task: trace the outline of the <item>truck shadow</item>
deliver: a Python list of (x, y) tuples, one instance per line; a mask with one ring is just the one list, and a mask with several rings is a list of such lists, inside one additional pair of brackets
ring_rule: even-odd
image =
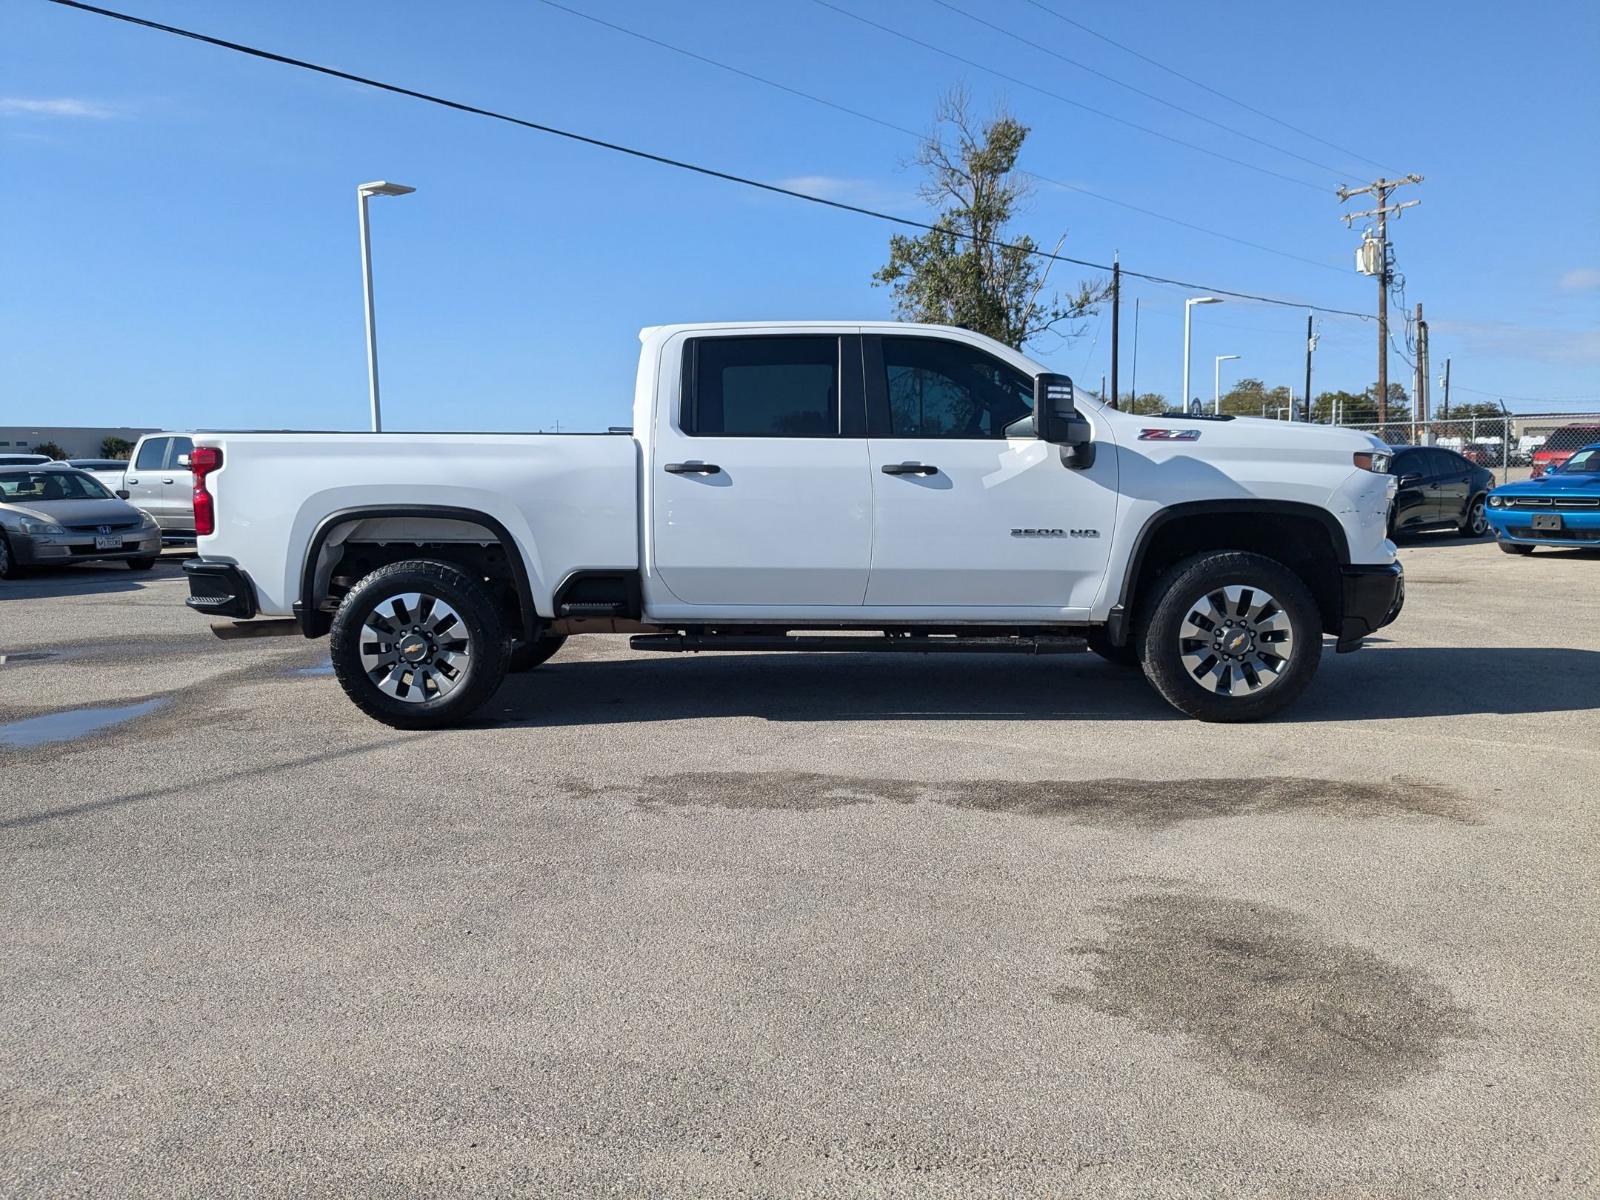
[[(562, 660), (561, 656), (527, 674), (511, 676), (479, 716), (487, 724), (546, 727), (751, 716), (774, 721), (947, 720), (1115, 720), (1174, 721), (1186, 719), (1158, 697), (1139, 672), (1112, 666), (1091, 655), (1034, 658), (1006, 655), (923, 657), (875, 654), (751, 654), (680, 656)], [(1390, 645), (1340, 657), (1327, 651), (1313, 687), (1278, 721), (1306, 722), (1583, 711), (1600, 708), (1600, 652), (1554, 648), (1474, 647), (1410, 647)]]

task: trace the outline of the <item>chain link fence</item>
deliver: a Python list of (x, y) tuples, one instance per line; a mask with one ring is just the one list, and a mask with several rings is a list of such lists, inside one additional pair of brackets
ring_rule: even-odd
[(1423, 422), (1389, 422), (1385, 424), (1352, 424), (1345, 427), (1372, 433), (1391, 445), (1430, 445), (1454, 451), (1493, 471), (1501, 484), (1542, 474), (1550, 465), (1559, 465), (1584, 445), (1600, 442), (1600, 412), (1543, 414), (1508, 414), (1500, 417), (1436, 418)]

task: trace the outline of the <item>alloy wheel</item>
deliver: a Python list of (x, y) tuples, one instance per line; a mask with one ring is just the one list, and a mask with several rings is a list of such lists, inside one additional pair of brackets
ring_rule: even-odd
[(364, 620), (360, 638), (360, 664), (370, 680), (382, 692), (403, 702), (419, 704), (451, 694), (472, 671), (472, 640), (462, 616), (445, 600), (424, 592), (407, 592), (381, 599)]
[(1201, 687), (1222, 696), (1253, 696), (1276, 683), (1289, 665), (1294, 651), (1294, 636), (1288, 614), (1271, 594), (1260, 588), (1242, 584), (1231, 584), (1210, 590), (1193, 603), (1178, 632), (1180, 658), (1184, 668)]
[(1472, 536), (1481, 536), (1487, 531), (1488, 525), (1485, 509), (1485, 503), (1483, 499), (1478, 499), (1472, 506), (1469, 516), (1469, 528)]

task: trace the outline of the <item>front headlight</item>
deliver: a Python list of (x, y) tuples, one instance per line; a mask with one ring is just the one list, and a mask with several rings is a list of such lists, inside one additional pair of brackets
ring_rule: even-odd
[(65, 533), (64, 528), (58, 524), (46, 521), (30, 520), (22, 520), (21, 529), (23, 533), (33, 535), (60, 535)]
[(1504, 499), (1497, 495), (1491, 494), (1487, 502), (1492, 507), (1500, 507), (1504, 505)]
[(141, 527), (145, 529), (150, 529), (158, 527), (158, 522), (147, 512), (141, 510), (140, 514), (141, 520)]
[(1389, 467), (1392, 460), (1392, 454), (1381, 451), (1369, 451), (1353, 453), (1353, 462), (1356, 467), (1376, 473), (1388, 473)]

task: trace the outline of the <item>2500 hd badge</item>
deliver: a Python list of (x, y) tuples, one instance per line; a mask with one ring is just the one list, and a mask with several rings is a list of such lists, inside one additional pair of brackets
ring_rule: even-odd
[(1090, 528), (1069, 530), (1057, 528), (1013, 528), (1009, 531), (1012, 537), (1025, 538), (1100, 538), (1100, 530)]

